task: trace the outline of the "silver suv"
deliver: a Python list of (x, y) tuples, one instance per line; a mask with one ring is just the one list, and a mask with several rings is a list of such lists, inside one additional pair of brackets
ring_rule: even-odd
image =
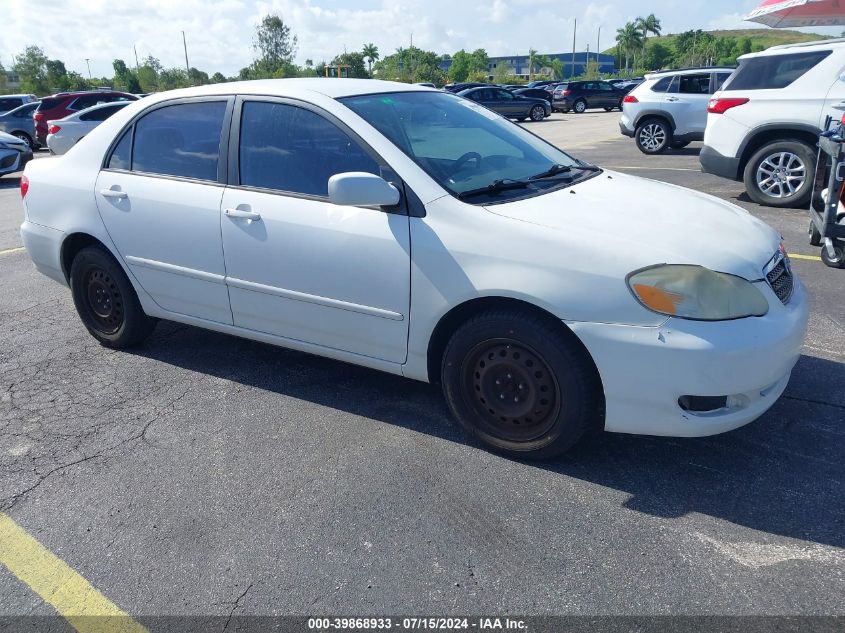
[(670, 147), (676, 149), (683, 148), (691, 142), (703, 140), (707, 119), (707, 106), (713, 92), (719, 89), (735, 69), (726, 67), (713, 68), (709, 67), (662, 71), (646, 75), (645, 80), (623, 99), (622, 107), (623, 113), (619, 122), (621, 134), (634, 138), (638, 149), (647, 154), (658, 154)]

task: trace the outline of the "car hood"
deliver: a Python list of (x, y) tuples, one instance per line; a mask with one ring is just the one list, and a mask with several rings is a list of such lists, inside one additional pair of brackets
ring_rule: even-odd
[(659, 263), (693, 264), (755, 280), (763, 278), (762, 270), (779, 247), (780, 236), (776, 231), (741, 208), (708, 195), (673, 185), (610, 171), (605, 172), (573, 186), (530, 198), (486, 207), (492, 213), (558, 230), (563, 247), (568, 243), (580, 251), (586, 244), (595, 245), (595, 255), (622, 273)]

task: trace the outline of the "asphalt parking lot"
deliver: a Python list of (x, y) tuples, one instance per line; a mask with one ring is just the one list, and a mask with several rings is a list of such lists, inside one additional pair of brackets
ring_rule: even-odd
[[(511, 461), (479, 449), (451, 422), (437, 388), (373, 371), (181, 325), (162, 323), (144, 346), (127, 353), (101, 348), (80, 324), (68, 291), (37, 273), (22, 250), (17, 228), (22, 219), (16, 175), (0, 178), (0, 509), (120, 608), (140, 621), (159, 615), (220, 616), (208, 630), (221, 630), (230, 616), (288, 614), (672, 614), (845, 615), (845, 272), (826, 268), (806, 239), (807, 213), (761, 208), (744, 196), (742, 185), (699, 173), (698, 144), (657, 157), (645, 156), (617, 132), (618, 113), (561, 114), (527, 127), (586, 160), (613, 169), (689, 187), (737, 203), (780, 230), (813, 303), (809, 337), (785, 396), (759, 421), (726, 435), (690, 440), (601, 434), (589, 437), (564, 458), (545, 464)], [(53, 609), (0, 564), (0, 616), (52, 614)]]

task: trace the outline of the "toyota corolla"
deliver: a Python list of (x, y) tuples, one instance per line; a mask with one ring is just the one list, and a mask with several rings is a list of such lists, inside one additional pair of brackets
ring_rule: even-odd
[(686, 189), (620, 174), (583, 162), (474, 102), (428, 88), (379, 81), (306, 79), (231, 83), (158, 94), (126, 106), (62, 156), (30, 162), (20, 183), (26, 212), (21, 236), (37, 269), (70, 289), (82, 323), (101, 344), (118, 349), (141, 344), (163, 318), (441, 384), (453, 417), (489, 448), (512, 455), (545, 459), (568, 449), (589, 429), (673, 436), (703, 436), (733, 429), (760, 417), (783, 393), (802, 346), (809, 314), (805, 292), (791, 268), (778, 233), (737, 206)]

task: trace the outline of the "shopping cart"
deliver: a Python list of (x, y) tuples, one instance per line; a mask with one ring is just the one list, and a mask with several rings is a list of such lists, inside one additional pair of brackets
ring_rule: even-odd
[(845, 208), (845, 199), (845, 115), (838, 121), (829, 116), (824, 127), (825, 131), (819, 136), (819, 152), (816, 169), (813, 194), (811, 198), (809, 236), (811, 245), (821, 247), (821, 259), (828, 266), (836, 268), (845, 268)]

